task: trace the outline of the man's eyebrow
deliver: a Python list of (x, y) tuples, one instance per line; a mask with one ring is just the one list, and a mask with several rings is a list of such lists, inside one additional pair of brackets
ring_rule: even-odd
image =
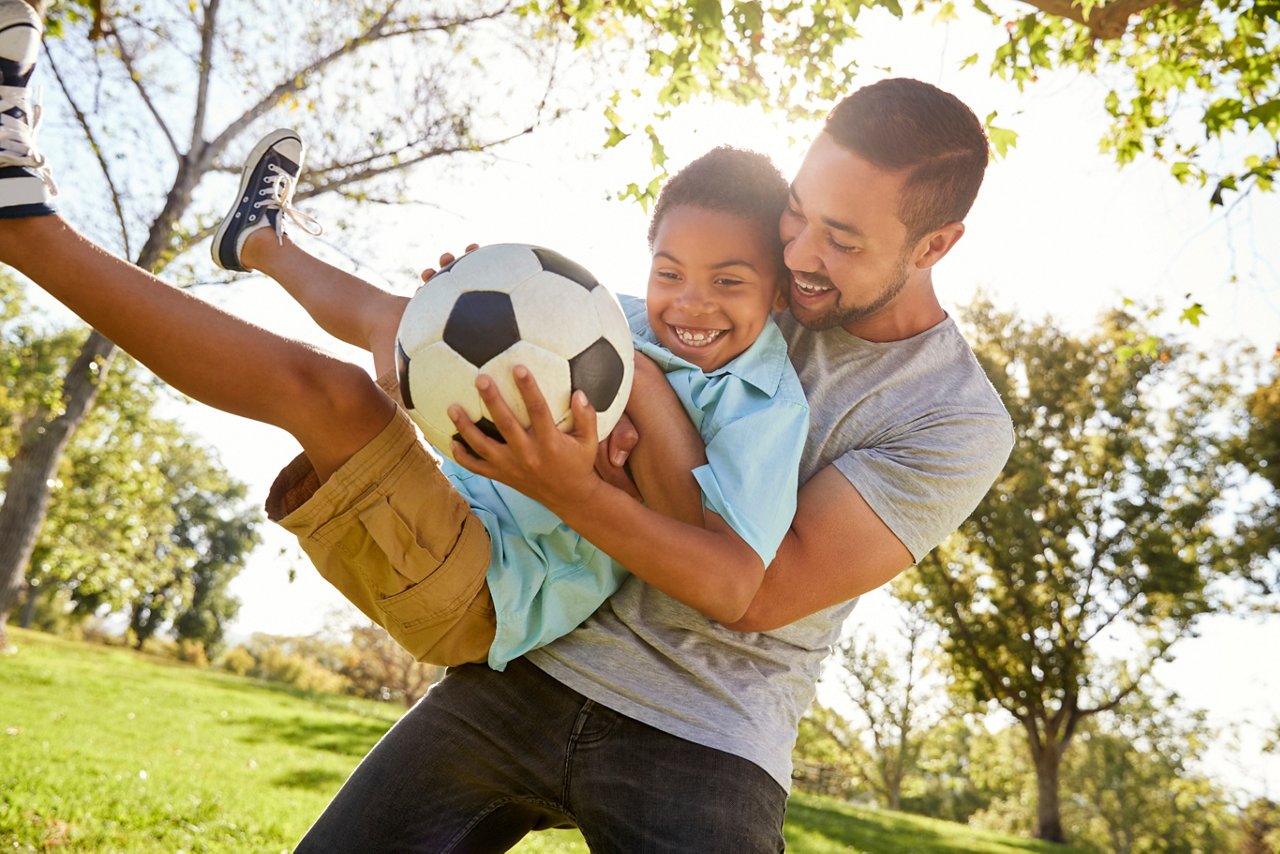
[[(853, 225), (833, 218), (828, 216), (824, 216), (820, 218), (823, 224), (835, 230), (840, 231), (858, 237), (865, 237), (865, 234), (860, 229)], [(793, 183), (788, 190), (791, 198), (797, 205), (801, 205), (801, 201), (795, 187)]]

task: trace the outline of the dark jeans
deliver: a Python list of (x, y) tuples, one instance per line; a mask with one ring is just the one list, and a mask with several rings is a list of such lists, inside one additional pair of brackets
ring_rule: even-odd
[(520, 658), (499, 674), (480, 664), (456, 668), (390, 730), (362, 762), (295, 850), (299, 852), (378, 852), (498, 852), (507, 850), (532, 830), (577, 825), (594, 853), (686, 852), (739, 854), (782, 851), (786, 793), (766, 772), (747, 760), (674, 737), (594, 703)]

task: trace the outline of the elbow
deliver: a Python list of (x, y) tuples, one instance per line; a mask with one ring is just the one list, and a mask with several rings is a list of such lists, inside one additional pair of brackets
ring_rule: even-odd
[(735, 626), (750, 614), (763, 580), (763, 567), (761, 564), (757, 573), (741, 573), (734, 579), (734, 583), (715, 596), (713, 606), (703, 611), (704, 615), (729, 628), (736, 630)]
[(785, 623), (779, 622), (770, 614), (766, 602), (761, 601), (763, 597), (755, 596), (735, 619), (722, 623), (724, 627), (732, 631), (744, 633), (753, 633), (767, 631), (781, 627)]

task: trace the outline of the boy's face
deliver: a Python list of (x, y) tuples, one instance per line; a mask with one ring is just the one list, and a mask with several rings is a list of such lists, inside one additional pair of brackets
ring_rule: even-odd
[(911, 245), (907, 245), (907, 229), (896, 214), (904, 180), (903, 174), (883, 171), (835, 142), (824, 132), (813, 144), (792, 185), (791, 199), (779, 222), (787, 266), (793, 274), (789, 303), (794, 317), (809, 329), (823, 329), (854, 324), (879, 312), (903, 289), (911, 271)]
[(759, 335), (771, 313), (784, 307), (784, 297), (779, 288), (780, 272), (771, 250), (772, 239), (760, 226), (737, 216), (684, 204), (665, 213), (655, 233), (647, 297), (648, 321), (661, 345), (706, 372), (722, 366), (747, 349)]

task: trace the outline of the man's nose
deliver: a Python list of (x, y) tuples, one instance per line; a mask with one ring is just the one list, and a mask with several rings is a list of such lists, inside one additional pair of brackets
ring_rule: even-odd
[(814, 244), (813, 235), (813, 230), (805, 226), (796, 229), (792, 234), (785, 236), (783, 259), (786, 267), (793, 272), (821, 272), (821, 261)]

